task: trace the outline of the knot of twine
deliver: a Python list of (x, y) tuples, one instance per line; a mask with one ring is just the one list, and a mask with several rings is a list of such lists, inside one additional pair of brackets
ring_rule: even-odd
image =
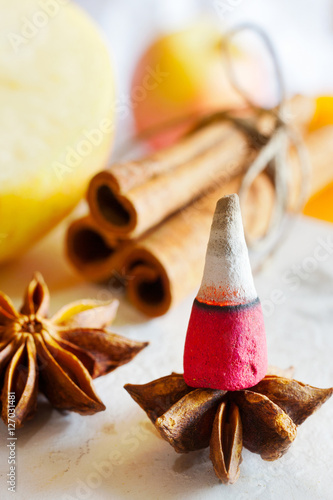
[[(300, 178), (301, 182), (297, 204), (294, 209), (296, 213), (301, 211), (307, 199), (310, 189), (310, 182), (311, 166), (307, 150), (301, 135), (286, 122), (286, 93), (280, 65), (276, 52), (267, 34), (259, 27), (248, 22), (233, 29), (226, 33), (222, 49), (228, 77), (232, 86), (242, 97), (252, 112), (252, 121), (237, 117), (233, 111), (218, 111), (197, 119), (197, 123), (189, 133), (193, 132), (216, 120), (228, 120), (245, 133), (252, 144), (258, 149), (258, 153), (254, 161), (248, 165), (244, 174), (239, 192), (240, 204), (244, 207), (244, 201), (252, 184), (259, 174), (267, 170), (272, 179), (275, 190), (274, 206), (268, 229), (262, 238), (250, 242), (250, 248), (257, 251), (262, 257), (260, 264), (255, 268), (254, 272), (259, 270), (262, 265), (276, 250), (283, 240), (282, 235), (287, 217), (289, 190), (289, 180), (288, 155), (289, 149), (293, 146), (296, 153), (301, 174)], [(273, 109), (268, 109), (258, 106), (241, 86), (235, 76), (232, 61), (231, 39), (237, 34), (247, 30), (256, 33), (264, 44), (270, 57), (274, 69), (278, 91), (277, 105)], [(138, 142), (186, 121), (191, 117), (187, 116), (182, 119), (174, 119), (141, 133), (133, 139)], [(269, 135), (263, 134), (258, 126), (259, 118), (266, 115), (271, 117), (274, 124)], [(250, 239), (246, 237), (248, 244)], [(289, 219), (289, 229), (291, 224)]]

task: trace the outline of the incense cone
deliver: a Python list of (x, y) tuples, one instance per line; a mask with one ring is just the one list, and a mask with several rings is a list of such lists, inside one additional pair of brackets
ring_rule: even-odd
[(267, 354), (265, 330), (261, 306), (254, 285), (244, 233), (238, 196), (234, 194), (222, 198), (218, 201), (213, 220), (206, 256), (204, 273), (200, 289), (193, 305), (186, 338), (184, 356), (184, 380), (190, 386), (226, 390), (239, 390), (254, 386), (267, 374)]

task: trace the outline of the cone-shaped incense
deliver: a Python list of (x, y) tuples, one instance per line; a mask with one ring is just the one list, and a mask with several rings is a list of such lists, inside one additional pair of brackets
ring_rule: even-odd
[(237, 390), (251, 387), (258, 383), (267, 373), (267, 357), (266, 338), (262, 310), (254, 285), (244, 233), (238, 196), (234, 194), (222, 198), (218, 201), (213, 220), (206, 256), (205, 268), (201, 286), (193, 305), (186, 338), (184, 356), (184, 379), (189, 386), (229, 390)]

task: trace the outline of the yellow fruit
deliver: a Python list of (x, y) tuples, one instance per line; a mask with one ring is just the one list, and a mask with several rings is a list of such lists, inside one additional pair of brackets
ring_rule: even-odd
[[(223, 55), (223, 37), (216, 25), (205, 20), (197, 23), (182, 31), (163, 36), (150, 45), (137, 64), (132, 83), (131, 97), (136, 126), (139, 133), (155, 126), (184, 116), (203, 113), (218, 109), (236, 108), (244, 105), (244, 100), (232, 87), (226, 68), (225, 54)], [(237, 79), (242, 79), (242, 84), (252, 96), (262, 97), (266, 93), (262, 67), (233, 44), (231, 47), (233, 66), (237, 73)], [(175, 135), (179, 135), (173, 127), (172, 133), (156, 136), (151, 142), (156, 146), (162, 146), (173, 140)]]
[(113, 135), (114, 99), (113, 78), (109, 55), (104, 42), (92, 21), (77, 7), (67, 0), (0, 0), (0, 222), (0, 262), (18, 256), (68, 214), (84, 194), (89, 178), (106, 164)]

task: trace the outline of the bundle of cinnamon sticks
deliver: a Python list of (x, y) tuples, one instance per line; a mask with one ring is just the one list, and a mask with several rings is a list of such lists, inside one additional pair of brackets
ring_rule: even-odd
[[(202, 274), (205, 254), (211, 222), (217, 200), (222, 196), (239, 191), (244, 174), (258, 152), (245, 133), (231, 122), (227, 120), (209, 123), (187, 135), (176, 144), (139, 160), (113, 164), (110, 168), (97, 174), (90, 182), (87, 196), (90, 214), (72, 223), (67, 232), (67, 253), (70, 260), (82, 275), (90, 280), (105, 281), (115, 274), (124, 277), (128, 297), (137, 308), (149, 316), (159, 316), (197, 287)], [(264, 172), (255, 179), (244, 202), (243, 216), (247, 235), (250, 241), (264, 236), (268, 228), (274, 206), (275, 190), (269, 174)], [(305, 139), (313, 170), (312, 192), (316, 192), (333, 177), (327, 163), (333, 154), (333, 127), (326, 127), (306, 135)], [(313, 115), (316, 102), (312, 99), (299, 96), (288, 102), (293, 127), (304, 132)], [(295, 152), (290, 150), (289, 161), (290, 174), (289, 205), (291, 210), (295, 207), (300, 183), (298, 164)]]

